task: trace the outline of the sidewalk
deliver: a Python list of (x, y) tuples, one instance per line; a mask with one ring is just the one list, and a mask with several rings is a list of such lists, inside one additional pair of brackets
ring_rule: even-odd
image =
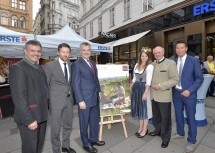
[[(152, 153), (183, 153), (186, 139), (181, 139), (173, 140), (172, 138), (168, 147), (164, 149), (160, 147), (161, 143), (160, 137), (154, 137), (146, 136), (141, 139), (137, 138), (134, 134), (138, 128), (138, 121), (128, 117), (128, 121), (126, 122), (126, 126), (128, 134), (127, 140), (124, 136), (122, 125), (121, 123), (114, 124), (110, 130), (107, 129), (107, 126), (104, 126), (103, 133), (103, 139), (106, 143), (106, 145), (101, 147), (96, 147), (99, 151), (99, 153)], [(194, 153), (215, 153), (215, 97), (208, 97), (206, 100), (206, 111), (208, 124), (207, 126), (198, 128), (197, 140), (197, 147)], [(9, 118), (0, 120), (0, 153), (21, 153), (21, 143), (20, 136), (17, 129), (16, 125), (13, 120), (13, 118)], [(82, 153), (86, 152), (82, 149), (82, 145), (79, 132), (78, 114), (76, 106), (74, 109), (74, 113), (73, 130), (71, 134), (71, 146), (75, 149), (77, 153)], [(51, 147), (50, 136), (50, 127), (48, 124), (46, 139), (44, 147), (44, 153), (52, 153)], [(172, 114), (172, 134), (176, 132), (176, 127), (174, 113), (174, 108)], [(153, 131), (153, 126), (149, 124), (149, 131)], [(187, 132), (187, 126), (186, 129)]]

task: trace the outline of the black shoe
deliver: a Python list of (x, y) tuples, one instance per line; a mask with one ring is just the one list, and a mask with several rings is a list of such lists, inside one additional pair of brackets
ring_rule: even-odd
[(84, 146), (83, 145), (83, 149), (90, 153), (97, 153), (98, 151), (95, 147), (91, 146), (86, 147)]
[(62, 146), (62, 152), (72, 153), (76, 153), (77, 152), (73, 149), (69, 147), (70, 148), (63, 148)]
[(135, 134), (136, 136), (140, 135), (140, 133), (136, 132)]
[(140, 134), (136, 136), (139, 138), (142, 138), (146, 136), (148, 133), (148, 128), (145, 134), (146, 135), (141, 136)]
[(160, 136), (160, 133), (156, 133), (154, 130), (153, 132), (149, 132), (148, 135), (153, 136)]
[(97, 141), (90, 144), (93, 145), (101, 146), (105, 145), (105, 141)]
[(161, 145), (162, 148), (167, 148), (169, 143), (169, 141), (163, 141)]

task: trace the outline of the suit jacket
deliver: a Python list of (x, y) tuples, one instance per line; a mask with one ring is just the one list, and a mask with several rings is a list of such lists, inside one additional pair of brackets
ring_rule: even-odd
[(101, 91), (100, 89), (100, 85), (99, 83), (97, 70), (95, 62), (91, 61), (92, 64), (94, 68), (96, 75), (95, 75), (90, 67), (83, 58), (79, 58), (78, 60), (73, 63), (72, 68), (72, 73), (73, 75), (72, 80), (72, 84), (74, 91), (75, 98), (77, 103), (84, 101), (85, 101), (87, 107), (92, 107), (96, 106), (99, 101), (99, 92)]
[[(66, 81), (64, 74), (58, 59), (57, 59), (53, 61), (49, 63), (48, 63), (44, 66), (45, 74), (46, 72), (47, 80), (48, 84), (50, 93), (50, 100), (52, 107), (63, 107), (65, 102), (68, 95), (68, 94), (72, 95), (72, 89), (70, 85), (71, 83), (71, 64), (68, 60), (68, 63), (67, 61), (69, 70), (68, 72), (70, 75), (69, 81)], [(73, 103), (73, 99), (71, 95), (71, 103)]]
[(27, 126), (32, 123), (36, 120), (39, 124), (40, 123), (44, 121), (47, 121), (47, 117), (48, 107), (47, 103), (48, 97), (48, 92), (47, 90), (48, 88), (46, 80), (46, 76), (40, 65), (37, 67), (28, 61), (23, 59), (15, 64), (10, 68), (9, 77), (9, 83), (10, 85), (13, 102), (15, 106), (14, 117), (16, 123), (19, 124)]
[[(191, 56), (187, 55), (183, 68), (181, 76), (181, 82), (182, 90), (188, 90), (190, 92), (190, 96), (187, 98), (196, 98), (197, 96), (197, 91), (201, 84), (202, 84), (203, 80), (203, 76), (199, 61), (195, 58)], [(176, 59), (176, 64), (178, 60), (179, 59)]]
[[(204, 68), (206, 68), (209, 73), (210, 71), (210, 69), (207, 61), (205, 61), (204, 64)], [(215, 61), (212, 61), (212, 62), (214, 65), (215, 67)]]
[(158, 63), (156, 61), (152, 63), (154, 66), (154, 70), (152, 80), (152, 87), (154, 84), (158, 84), (160, 85), (160, 89), (158, 90), (153, 90), (152, 93), (152, 99), (153, 99), (158, 102), (171, 102), (172, 100), (172, 87), (174, 87), (178, 82), (179, 78), (177, 70), (176, 63), (172, 60), (171, 60), (164, 58), (165, 59)]

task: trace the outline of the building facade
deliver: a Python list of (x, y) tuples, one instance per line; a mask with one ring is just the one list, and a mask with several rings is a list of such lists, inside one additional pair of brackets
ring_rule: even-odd
[(0, 0), (0, 26), (16, 31), (26, 33), (32, 33), (32, 0)]
[[(52, 34), (59, 30), (64, 26), (67, 25), (67, 24), (77, 32), (79, 31), (79, 20), (78, 22), (79, 16), (79, 0), (41, 0), (40, 2), (41, 6), (41, 10), (39, 11), (34, 23), (34, 28), (35, 34), (41, 34), (43, 35)], [(40, 23), (39, 25), (37, 24)]]
[(148, 48), (152, 48), (158, 45), (163, 46), (166, 51), (166, 56), (170, 57), (175, 54), (175, 44), (180, 41), (186, 42), (192, 54), (198, 54), (202, 60), (205, 60), (207, 55), (215, 55), (215, 0), (198, 0), (200, 1), (192, 0), (116, 0), (82, 0), (80, 10), (80, 34), (87, 39), (99, 43), (111, 43), (111, 42), (150, 30), (148, 34), (139, 39), (129, 43), (114, 46), (114, 53), (113, 57), (114, 61), (119, 61), (122, 63), (129, 63), (133, 60), (137, 60), (139, 52), (140, 52), (142, 47)]

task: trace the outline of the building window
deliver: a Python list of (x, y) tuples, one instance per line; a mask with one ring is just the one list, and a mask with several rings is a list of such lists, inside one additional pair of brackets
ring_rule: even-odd
[(6, 13), (2, 13), (1, 16), (1, 24), (4, 25), (8, 25), (8, 14)]
[(110, 27), (114, 26), (115, 25), (114, 20), (114, 8), (113, 6), (110, 10)]
[(91, 22), (90, 25), (90, 37), (94, 36), (93, 35), (93, 22)]
[(62, 22), (62, 18), (60, 16), (59, 20), (59, 24), (60, 26)]
[(18, 27), (18, 17), (16, 16), (12, 16), (12, 26), (14, 27)]
[(83, 37), (86, 38), (86, 26), (84, 26), (83, 29)]
[(130, 0), (124, 0), (124, 20), (128, 20), (130, 17)]
[(102, 32), (102, 17), (101, 15), (98, 19), (98, 32)]
[(76, 29), (76, 23), (74, 22), (72, 22), (72, 28), (75, 29)]
[(84, 1), (83, 4), (83, 14), (87, 13), (86, 12), (86, 1)]
[(51, 5), (52, 9), (55, 9), (55, 2), (52, 2)]
[(22, 28), (26, 28), (26, 21), (24, 17), (20, 17), (20, 27)]
[(25, 1), (19, 1), (19, 7), (21, 10), (25, 10), (26, 9), (26, 5)]
[(90, 0), (90, 10), (93, 6), (93, 0)]
[(62, 6), (61, 2), (59, 2), (59, 6), (58, 9), (61, 10)]
[(153, 9), (154, 5), (153, 7), (154, 3), (153, 1), (155, 0), (143, 0), (143, 12), (145, 12), (151, 9)]
[(12, 6), (13, 8), (17, 8), (17, 0), (12, 0)]

